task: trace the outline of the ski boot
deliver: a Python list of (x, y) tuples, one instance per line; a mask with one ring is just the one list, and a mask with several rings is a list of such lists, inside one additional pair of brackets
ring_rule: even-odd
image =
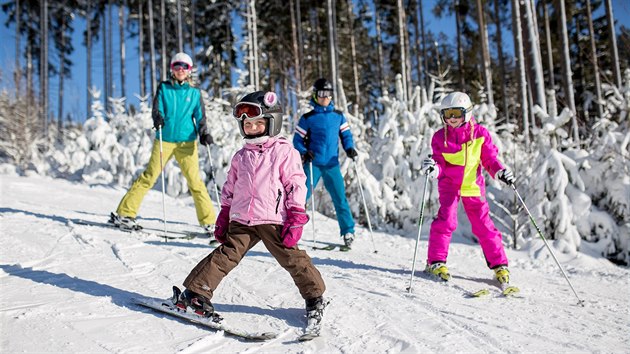
[(323, 316), (324, 309), (329, 304), (322, 296), (315, 298), (306, 300), (306, 305), (307, 327), (305, 332), (311, 334), (309, 335), (318, 336), (320, 333), (321, 327), (321, 323)]
[(182, 292), (177, 286), (173, 286), (173, 296), (171, 300), (178, 310), (186, 313), (189, 307), (193, 312), (201, 317), (210, 318), (215, 322), (219, 322), (221, 319), (218, 314), (215, 313), (212, 303), (205, 297), (187, 289)]
[(118, 215), (112, 212), (108, 221), (108, 223), (112, 224), (121, 229), (126, 230), (133, 230), (135, 231), (142, 230), (142, 226), (137, 223), (136, 218), (130, 217), (126, 217)]
[(346, 247), (349, 249), (351, 246), (355, 238), (355, 235), (352, 233), (347, 233), (342, 236), (345, 246)]
[(209, 245), (216, 245), (218, 242), (214, 236), (215, 226), (214, 224), (210, 224), (206, 225), (202, 225), (202, 227), (209, 238)]
[(437, 262), (430, 265), (428, 263), (425, 269), (425, 272), (439, 279), (446, 281), (450, 280), (451, 276), (447, 267), (445, 263), (441, 262)]
[(510, 273), (507, 266), (499, 266), (495, 268), (494, 267), (495, 276), (501, 285), (501, 286), (505, 286), (509, 285), (510, 277)]

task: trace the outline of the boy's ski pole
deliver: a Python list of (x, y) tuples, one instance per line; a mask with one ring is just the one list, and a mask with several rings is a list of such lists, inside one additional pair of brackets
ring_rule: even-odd
[(420, 211), (420, 215), (418, 229), (418, 233), (415, 245), (413, 260), (410, 281), (407, 290), (410, 294), (412, 290), (412, 284), (414, 276), (417, 255), (419, 242), (421, 236), (421, 232), (423, 220), (423, 215), (425, 203), (425, 196), (427, 191), (428, 181), (429, 180), (428, 171), (425, 171), (425, 180)]
[(167, 223), (166, 219), (165, 200), (165, 185), (164, 170), (163, 155), (162, 132), (161, 126), (158, 127), (160, 150), (160, 162), (162, 193), (163, 214), (164, 230), (164, 240), (166, 243), (168, 239), (167, 236)]
[(584, 306), (584, 301), (580, 299), (577, 293), (566, 274), (558, 260), (555, 255), (552, 249), (536, 223), (534, 220), (532, 215), (521, 197), (514, 184), (512, 182), (510, 185), (523, 206), (528, 215), (530, 220), (534, 226), (545, 245), (550, 252), (555, 262), (558, 266), (560, 268), (561, 272), (578, 300), (578, 305)]
[(312, 213), (311, 218), (312, 227), (312, 231), (313, 247), (315, 247), (315, 212), (314, 193), (313, 172), (313, 168), (312, 159), (309, 163), (310, 179), (309, 177), (310, 182), (311, 198)]
[(378, 253), (378, 251), (375, 246), (373, 236), (373, 232), (370, 219), (369, 212), (366, 202), (362, 185), (360, 178), (357, 164), (355, 160), (353, 158), (353, 162), (355, 169), (355, 173), (359, 184), (360, 192), (362, 198), (364, 209), (366, 215), (366, 219), (368, 224), (371, 240), (374, 251), (374, 253)]

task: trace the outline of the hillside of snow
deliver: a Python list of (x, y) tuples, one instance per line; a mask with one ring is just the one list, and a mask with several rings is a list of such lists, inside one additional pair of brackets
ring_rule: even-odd
[[(331, 303), (324, 316), (323, 336), (310, 342), (297, 342), (305, 324), (304, 303), (288, 274), (275, 261), (260, 242), (218, 288), (212, 303), (231, 326), (258, 332), (278, 332), (278, 338), (265, 342), (247, 342), (136, 306), (130, 300), (135, 297), (169, 297), (172, 285), (180, 286), (190, 270), (212, 250), (206, 238), (163, 242), (161, 238), (82, 224), (86, 221), (105, 222), (126, 190), (109, 186), (80, 184), (59, 179), (0, 175), (0, 352), (93, 353), (234, 353), (238, 352), (311, 353), (470, 353), (529, 353), (533, 352), (628, 353), (630, 346), (630, 270), (617, 266), (585, 249), (575, 257), (555, 251), (585, 307), (577, 306), (578, 300), (541, 241), (536, 240), (520, 251), (507, 250), (513, 284), (521, 288), (521, 298), (501, 298), (478, 245), (454, 237), (450, 250), (449, 265), (453, 278), (450, 284), (438, 283), (423, 276), (428, 227), (422, 230), (412, 294), (407, 292), (417, 234), (372, 233), (376, 254), (368, 230), (360, 227), (357, 240), (351, 252), (311, 250), (311, 225), (306, 225), (300, 247), (306, 248), (324, 278)], [(191, 198), (166, 198), (166, 210), (171, 229), (199, 231)], [(158, 189), (148, 192), (140, 211), (140, 224), (161, 229), (162, 197)], [(336, 220), (316, 214), (317, 242), (339, 242)], [(466, 293), (488, 288), (492, 294), (482, 298), (467, 298)]]

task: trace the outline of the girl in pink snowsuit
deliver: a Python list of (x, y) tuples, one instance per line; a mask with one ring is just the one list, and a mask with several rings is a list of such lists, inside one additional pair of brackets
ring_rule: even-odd
[(424, 170), (432, 177), (437, 177), (440, 206), (437, 215), (431, 225), (428, 248), (427, 267), (426, 271), (445, 280), (450, 278), (446, 264), (451, 237), (457, 226), (457, 215), (458, 203), (460, 198), (472, 226), (472, 232), (478, 239), (489, 267), (494, 270), (501, 283), (509, 283), (508, 260), (502, 244), (502, 235), (495, 227), (489, 215), (489, 207), (485, 197), (485, 182), (482, 172), (482, 166), (492, 176), (508, 184), (513, 183), (514, 179), (511, 172), (505, 168), (497, 158), (498, 150), (494, 144), (487, 129), (476, 123), (472, 117), (472, 104), (468, 95), (460, 92), (453, 92), (445, 97), (441, 106), (441, 113), (445, 126), (434, 134), (432, 141), (433, 157), (423, 162)]

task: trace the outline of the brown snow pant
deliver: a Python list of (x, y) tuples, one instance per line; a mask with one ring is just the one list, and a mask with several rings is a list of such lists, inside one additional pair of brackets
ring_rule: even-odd
[(325, 285), (320, 273), (314, 266), (311, 259), (304, 250), (300, 250), (297, 246), (289, 248), (283, 245), (281, 237), (282, 225), (267, 224), (254, 226), (248, 226), (235, 222), (230, 222), (226, 238), (226, 242), (217, 248), (199, 263), (190, 273), (183, 283), (187, 289), (211, 299), (215, 290), (226, 275), (237, 266), (246, 253), (261, 240), (267, 249), (283, 268), (289, 272), (302, 297), (306, 300), (321, 297), (325, 290)]

